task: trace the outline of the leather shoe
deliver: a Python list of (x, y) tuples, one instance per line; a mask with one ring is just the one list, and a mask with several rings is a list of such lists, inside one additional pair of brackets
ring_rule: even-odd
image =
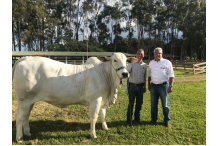
[(171, 128), (171, 124), (169, 123), (165, 123), (165, 125), (166, 127)]
[(132, 121), (127, 121), (127, 124), (130, 126), (132, 126)]
[(140, 125), (143, 125), (143, 122), (139, 121), (136, 121), (134, 122)]

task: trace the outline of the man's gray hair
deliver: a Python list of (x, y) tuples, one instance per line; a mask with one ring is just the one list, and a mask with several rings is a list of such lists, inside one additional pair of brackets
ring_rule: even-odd
[(156, 50), (161, 50), (162, 52), (163, 54), (163, 52), (162, 48), (158, 47), (154, 49), (154, 54)]
[(144, 51), (143, 49), (138, 49), (137, 52), (141, 51), (145, 52)]

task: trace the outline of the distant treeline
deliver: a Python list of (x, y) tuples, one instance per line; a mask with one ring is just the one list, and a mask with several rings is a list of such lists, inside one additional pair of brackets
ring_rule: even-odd
[[(90, 52), (101, 51), (119, 52), (136, 53), (137, 48), (143, 48), (147, 57), (152, 57), (154, 48), (159, 46), (163, 48), (165, 54), (169, 54), (172, 61), (174, 55), (179, 56), (180, 60), (188, 58), (191, 59), (195, 58), (199, 60), (206, 58), (206, 0), (12, 0), (12, 51), (21, 51), (23, 47), (27, 51), (78, 51), (83, 52), (87, 50), (87, 34), (88, 36), (88, 46)], [(124, 38), (121, 36), (122, 32), (129, 34)], [(126, 27), (121, 26), (122, 22), (126, 23)], [(139, 36), (134, 38), (135, 33)], [(182, 36), (178, 35), (181, 31)]]

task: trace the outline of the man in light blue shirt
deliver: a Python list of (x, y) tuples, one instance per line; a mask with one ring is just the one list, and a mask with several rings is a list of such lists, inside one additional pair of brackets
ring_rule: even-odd
[(142, 123), (140, 120), (140, 112), (142, 107), (143, 101), (143, 93), (147, 92), (146, 91), (146, 79), (147, 67), (145, 63), (143, 61), (144, 55), (144, 51), (143, 49), (139, 49), (136, 54), (138, 61), (128, 65), (127, 69), (130, 74), (128, 86), (129, 102), (127, 112), (127, 124), (128, 122), (129, 126), (132, 126), (132, 121), (133, 109), (135, 98), (136, 100), (135, 111), (134, 115), (134, 119), (137, 123), (142, 124)]

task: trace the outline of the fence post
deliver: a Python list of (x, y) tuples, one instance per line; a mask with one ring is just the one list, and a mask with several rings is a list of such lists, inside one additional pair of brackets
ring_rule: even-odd
[(175, 62), (175, 70), (177, 67), (177, 59)]
[(186, 70), (186, 60), (184, 60), (184, 70)]
[(84, 64), (84, 55), (83, 57), (82, 64)]
[(195, 76), (195, 67), (193, 63), (193, 73)]
[(66, 65), (67, 63), (67, 56), (65, 57), (66, 59)]

